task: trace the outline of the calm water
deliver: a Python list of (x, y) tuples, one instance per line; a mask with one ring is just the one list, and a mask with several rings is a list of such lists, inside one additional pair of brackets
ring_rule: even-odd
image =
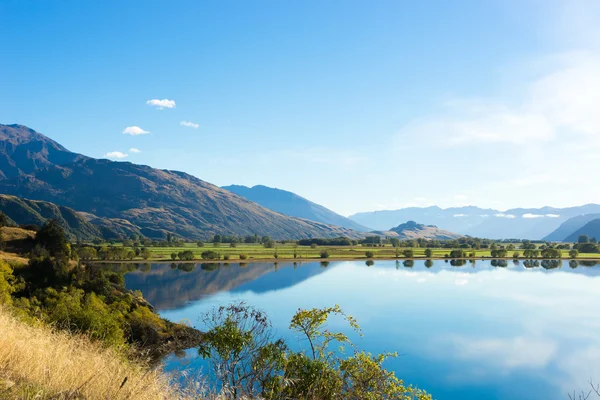
[[(126, 275), (127, 287), (139, 289), (164, 317), (174, 321), (187, 320), (196, 325), (200, 314), (216, 305), (241, 300), (267, 311), (280, 336), (290, 335), (286, 327), (296, 309), (339, 304), (346, 312), (357, 318), (363, 329), (365, 336), (356, 343), (371, 352), (397, 351), (401, 356), (387, 364), (399, 377), (432, 393), (436, 399), (568, 399), (567, 393), (586, 388), (591, 377), (600, 383), (600, 266), (571, 268), (566, 261), (559, 265), (529, 268), (509, 262), (508, 268), (493, 267), (488, 260), (456, 267), (439, 260), (428, 269), (421, 260), (408, 267), (397, 261), (376, 261), (372, 267), (358, 261), (330, 262), (326, 267), (317, 262), (306, 263), (252, 264), (242, 267), (238, 264), (222, 265), (196, 265), (193, 271), (187, 272), (169, 264), (153, 264), (148, 272), (136, 271)], [(167, 368), (200, 368), (201, 364), (192, 349), (183, 357), (169, 357)]]

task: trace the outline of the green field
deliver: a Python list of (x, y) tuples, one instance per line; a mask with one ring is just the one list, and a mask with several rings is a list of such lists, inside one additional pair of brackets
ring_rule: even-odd
[[(201, 253), (208, 250), (212, 250), (219, 253), (222, 261), (227, 255), (230, 260), (240, 261), (240, 255), (246, 255), (244, 262), (256, 260), (272, 260), (277, 259), (284, 260), (321, 259), (321, 252), (327, 251), (330, 259), (366, 259), (366, 252), (374, 253), (373, 258), (385, 259), (404, 258), (402, 252), (408, 248), (398, 248), (401, 256), (397, 257), (395, 248), (388, 244), (383, 247), (365, 247), (361, 245), (351, 246), (318, 246), (313, 248), (309, 246), (300, 246), (293, 244), (278, 244), (273, 248), (266, 248), (261, 244), (239, 244), (235, 247), (230, 247), (229, 243), (222, 243), (219, 247), (211, 243), (205, 243), (204, 247), (198, 247), (196, 243), (187, 243), (182, 246), (170, 247), (148, 247), (152, 254), (149, 260), (158, 261), (158, 260), (171, 261), (171, 253), (178, 253), (185, 250), (191, 250), (196, 260), (201, 260)], [(468, 254), (474, 252), (476, 258), (491, 258), (490, 249), (475, 250), (471, 249), (463, 249)], [(452, 249), (442, 248), (435, 248), (431, 258), (446, 258)], [(600, 259), (600, 253), (582, 253), (576, 259)], [(414, 258), (425, 258), (425, 248), (411, 248), (414, 253)], [(507, 258), (511, 259), (514, 252), (518, 252), (523, 260), (523, 250), (518, 249), (508, 252)], [(567, 250), (562, 250), (562, 258), (566, 259), (570, 258)], [(141, 259), (137, 256), (136, 260)], [(296, 257), (293, 256), (296, 251)]]

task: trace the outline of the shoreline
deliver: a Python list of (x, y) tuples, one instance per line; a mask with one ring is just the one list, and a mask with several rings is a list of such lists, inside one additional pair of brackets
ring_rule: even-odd
[(415, 257), (411, 258), (403, 257), (382, 257), (370, 258), (362, 257), (358, 258), (352, 257), (336, 257), (322, 258), (316, 257), (314, 258), (253, 258), (245, 260), (236, 259), (232, 260), (204, 260), (200, 259), (188, 260), (174, 260), (165, 258), (146, 260), (89, 260), (85, 262), (97, 264), (134, 263), (151, 263), (200, 264), (239, 264), (262, 263), (295, 262), (329, 262), (333, 261), (337, 262), (342, 261), (395, 261), (393, 260), (402, 261), (406, 260), (419, 261), (424, 261), (429, 260), (433, 261), (454, 260), (464, 260), (468, 261), (473, 260), (477, 261), (496, 260), (538, 261), (550, 260), (571, 261), (594, 261), (600, 263), (600, 258), (596, 257), (592, 258), (583, 258), (579, 257), (575, 259), (567, 258), (526, 258), (522, 257), (518, 258), (508, 257), (492, 257), (460, 258), (432, 257), (428, 258), (424, 257)]

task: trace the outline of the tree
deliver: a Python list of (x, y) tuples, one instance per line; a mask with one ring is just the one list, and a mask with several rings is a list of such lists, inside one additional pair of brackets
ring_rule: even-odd
[(200, 241), (197, 242), (197, 247), (204, 247), (204, 242)]
[(374, 252), (370, 251), (366, 251), (368, 252), (365, 252), (365, 256), (368, 258), (373, 258), (374, 256)]
[(323, 250), (320, 254), (320, 257), (323, 258), (329, 258), (330, 256), (329, 252), (327, 250)]
[(176, 255), (178, 254), (174, 252), (172, 253), (171, 254), (171, 258), (172, 260), (176, 260), (178, 255)]
[(142, 248), (140, 254), (143, 259), (146, 260), (150, 258), (152, 254), (150, 250), (147, 248)]
[(575, 259), (579, 255), (579, 251), (575, 249), (573, 249), (569, 251), (569, 254), (570, 258)]
[(45, 223), (40, 230), (36, 233), (35, 242), (47, 250), (51, 256), (57, 257), (58, 256), (64, 256), (68, 257), (70, 254), (70, 245), (68, 241), (64, 230), (59, 224), (57, 220), (53, 219)]
[(9, 222), (9, 218), (7, 216), (4, 212), (0, 212), (0, 228), (7, 226)]
[(583, 235), (579, 235), (578, 239), (578, 243), (589, 243), (589, 239), (588, 235), (582, 234)]
[(411, 258), (415, 257), (414, 256), (414, 251), (411, 249), (407, 249), (403, 251), (403, 253), (404, 257)]
[(430, 258), (431, 258), (433, 254), (433, 250), (430, 248), (426, 248), (424, 252), (425, 253), (425, 257)]
[(84, 260), (88, 260), (96, 258), (97, 254), (97, 252), (95, 248), (91, 247), (83, 247), (79, 249), (78, 254), (80, 259)]

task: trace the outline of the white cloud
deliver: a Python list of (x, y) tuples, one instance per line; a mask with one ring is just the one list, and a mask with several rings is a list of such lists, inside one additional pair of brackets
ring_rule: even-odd
[(130, 148), (129, 151), (131, 153), (141, 153), (141, 150), (140, 150), (136, 148)]
[(165, 99), (159, 100), (161, 99), (153, 99), (147, 101), (146, 104), (153, 106), (160, 110), (166, 108), (167, 108), (171, 109), (176, 107), (176, 104), (174, 100)]
[(126, 127), (123, 132), (123, 134), (126, 134), (134, 136), (146, 134), (149, 134), (150, 132), (144, 130), (138, 126), (129, 126), (131, 127)]
[(199, 128), (199, 124), (188, 121), (181, 121), (180, 124), (181, 126), (188, 127), (196, 129)]
[(529, 219), (540, 218), (544, 218), (544, 215), (540, 214), (537, 214), (527, 213), (522, 215), (522, 218)]
[(516, 216), (512, 214), (498, 213), (499, 214), (494, 214), (495, 217), (501, 218), (505, 218), (512, 219), (516, 218)]
[(545, 216), (549, 218), (558, 218), (561, 216), (558, 214), (546, 214)]
[(503, 368), (538, 368), (543, 367), (552, 361), (557, 351), (557, 345), (554, 341), (538, 337), (492, 338), (475, 338), (453, 337), (451, 340), (451, 345), (455, 350), (455, 354), (459, 354), (463, 359), (489, 362)]
[(455, 194), (457, 195), (454, 195), (454, 199), (457, 200), (466, 200), (469, 198), (465, 195), (459, 194)]
[(454, 214), (453, 217), (467, 217), (467, 215), (465, 214)]
[(128, 157), (128, 154), (120, 152), (121, 151), (112, 151), (114, 152), (109, 152), (104, 154), (104, 157), (110, 159), (122, 159)]

